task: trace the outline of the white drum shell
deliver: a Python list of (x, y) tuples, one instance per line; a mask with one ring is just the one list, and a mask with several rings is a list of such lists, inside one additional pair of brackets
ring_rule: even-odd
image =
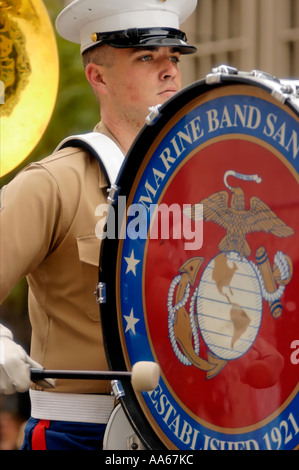
[(129, 422), (120, 403), (114, 409), (108, 421), (104, 437), (103, 446), (103, 450), (145, 450), (145, 448), (136, 434)]

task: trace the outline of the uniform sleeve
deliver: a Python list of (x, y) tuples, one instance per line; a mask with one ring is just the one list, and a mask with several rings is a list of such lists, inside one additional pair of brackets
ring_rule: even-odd
[(38, 164), (33, 164), (16, 176), (14, 180), (1, 190), (0, 233), (0, 298), (1, 304), (16, 284), (24, 277), (35, 269), (47, 255), (59, 237), (62, 212), (59, 190), (55, 180), (49, 172)]

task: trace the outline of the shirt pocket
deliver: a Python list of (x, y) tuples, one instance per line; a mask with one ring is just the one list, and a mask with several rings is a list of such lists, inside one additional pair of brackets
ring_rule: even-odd
[(77, 243), (79, 258), (82, 269), (82, 280), (83, 284), (82, 287), (84, 291), (82, 293), (84, 299), (83, 304), (85, 304), (85, 312), (89, 318), (95, 321), (100, 321), (100, 316), (99, 305), (97, 304), (95, 295), (94, 294), (98, 280), (100, 245), (100, 240), (94, 235), (77, 237)]

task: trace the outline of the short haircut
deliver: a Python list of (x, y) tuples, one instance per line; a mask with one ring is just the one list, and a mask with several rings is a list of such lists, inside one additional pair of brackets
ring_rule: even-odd
[(109, 67), (113, 65), (114, 61), (114, 57), (112, 53), (111, 49), (113, 49), (112, 47), (106, 44), (102, 44), (89, 49), (82, 54), (82, 56), (84, 68), (90, 63), (94, 63), (98, 65), (103, 65)]

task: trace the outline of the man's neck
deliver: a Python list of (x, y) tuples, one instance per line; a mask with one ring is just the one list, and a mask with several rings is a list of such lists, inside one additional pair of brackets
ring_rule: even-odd
[(141, 127), (135, 127), (130, 125), (126, 125), (126, 123), (113, 121), (114, 120), (105, 119), (103, 121), (105, 126), (112, 135), (115, 141), (117, 141), (123, 152), (126, 155), (128, 152), (139, 132), (141, 129)]

